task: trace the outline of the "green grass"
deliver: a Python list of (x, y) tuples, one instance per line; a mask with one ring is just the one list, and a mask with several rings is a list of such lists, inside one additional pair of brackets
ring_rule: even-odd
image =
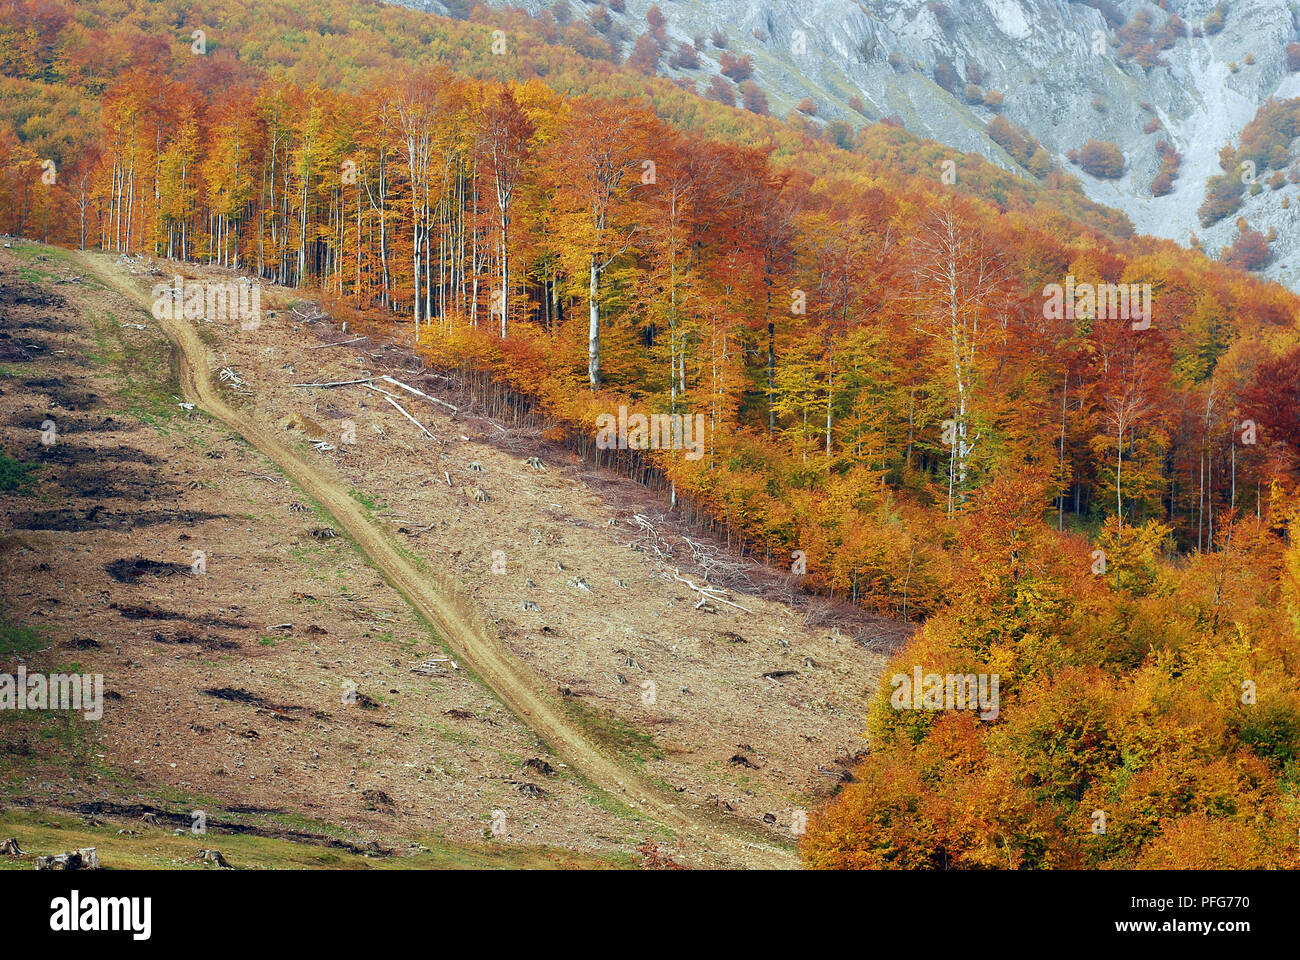
[[(9, 792), (30, 789), (23, 783), (26, 777), (56, 769), (68, 777), (82, 779), (92, 774), (109, 772), (101, 763), (95, 750), (93, 734), (98, 728), (99, 721), (88, 721), (81, 710), (7, 711), (0, 713), (0, 784)], [(0, 661), (9, 661), (19, 656), (27, 657), (49, 646), (50, 640), (39, 628), (12, 623), (0, 613)], [(81, 664), (74, 661), (48, 668), (48, 672), (58, 674), (83, 673)], [(39, 668), (28, 666), (34, 672)]]
[(42, 258), (42, 262), (53, 261), (71, 262), (74, 256), (74, 251), (68, 249), (36, 243), (28, 243), (16, 242), (11, 249), (12, 254), (30, 263)]
[(179, 384), (173, 372), (168, 341), (160, 334), (152, 330), (142, 336), (135, 330), (129, 339), (113, 311), (89, 311), (84, 314), (93, 325), (96, 350), (90, 357), (99, 365), (116, 367), (120, 375), (120, 385), (117, 394), (125, 403), (128, 413), (166, 435), (184, 421), (176, 398), (180, 393)]
[[(21, 849), (31, 857), (17, 858), (0, 856), (0, 869), (31, 870), (34, 856), (60, 853), (76, 848), (95, 846), (102, 869), (220, 869), (193, 859), (200, 849), (218, 849), (233, 868), (240, 869), (597, 869), (630, 868), (636, 864), (633, 855), (620, 852), (599, 858), (551, 848), (523, 846), (505, 840), (471, 844), (455, 843), (439, 838), (418, 836), (399, 846), (403, 854), (385, 857), (365, 856), (340, 849), (291, 839), (221, 832), (217, 827), (202, 835), (175, 835), (170, 827), (108, 822), (101, 826), (89, 826), (77, 817), (62, 813), (25, 809), (0, 810), (0, 836), (17, 838)], [(140, 832), (139, 837), (118, 834), (123, 827)], [(214, 807), (206, 810), (210, 822), (218, 815)], [(410, 843), (419, 845), (410, 853)]]
[(351, 497), (359, 503), (369, 511), (383, 510), (387, 509), (387, 505), (377, 500), (373, 496), (351, 487), (349, 491)]
[(20, 267), (18, 271), (20, 279), (28, 283), (35, 285), (41, 285), (48, 281), (56, 279), (56, 274), (46, 272), (33, 267)]
[(38, 629), (31, 626), (12, 624), (0, 614), (0, 659), (8, 659), (18, 655), (30, 654), (46, 645), (47, 641)]
[(82, 712), (71, 710), (7, 711), (0, 715), (0, 788), (10, 797), (30, 794), (32, 779), (63, 779), (82, 783), (98, 778), (119, 779), (118, 775), (105, 766), (97, 753), (96, 736), (100, 721), (87, 721)]
[(647, 821), (633, 809), (611, 795), (603, 791), (596, 790), (585, 797), (586, 801), (593, 806), (625, 821), (640, 823), (654, 830), (666, 839), (673, 839), (676, 835), (672, 830), (652, 821)]
[(40, 465), (24, 463), (12, 457), (4, 450), (0, 448), (0, 492), (12, 492), (21, 495), (27, 495), (31, 494), (32, 475), (40, 469)]
[(579, 700), (564, 698), (560, 702), (564, 710), (586, 734), (593, 741), (608, 752), (627, 760), (639, 767), (644, 765), (648, 759), (662, 759), (662, 752), (652, 736), (618, 717), (588, 705)]

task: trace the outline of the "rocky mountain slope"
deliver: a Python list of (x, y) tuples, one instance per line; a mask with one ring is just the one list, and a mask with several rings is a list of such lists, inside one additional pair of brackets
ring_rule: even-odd
[[(861, 124), (893, 116), (914, 133), (987, 158), (1027, 176), (1033, 175), (989, 136), (987, 125), (999, 115), (1040, 142), (1056, 163), (1079, 177), (1092, 199), (1125, 211), (1139, 231), (1190, 243), (1194, 236), (1214, 255), (1236, 238), (1238, 215), (1262, 233), (1277, 232), (1266, 274), (1300, 289), (1300, 208), (1288, 200), (1299, 188), (1248, 190), (1239, 212), (1207, 227), (1197, 220), (1209, 177), (1220, 173), (1219, 156), (1269, 98), (1300, 97), (1300, 73), (1288, 71), (1286, 46), (1300, 38), (1300, 12), (1287, 0), (1166, 0), (1159, 6), (1139, 0), (862, 0), (659, 0), (668, 42), (657, 71), (694, 80), (703, 93), (725, 54), (751, 57), (754, 81), (765, 91), (772, 113), (785, 116), (806, 98), (816, 107), (816, 123)], [(530, 13), (545, 10), (560, 20), (610, 20), (600, 28), (629, 55), (646, 27), (651, 0), (616, 0), (608, 6), (567, 0), (521, 0)], [(1090, 176), (1067, 157), (1089, 139), (1117, 144), (1124, 156), (1124, 172), (1113, 180)], [(1167, 195), (1153, 196), (1152, 183), (1160, 171), (1162, 140), (1183, 155), (1179, 173)], [(670, 54), (683, 42), (697, 47), (699, 67), (673, 67)], [(407, 5), (456, 15), (456, 5), (430, 0), (412, 0)]]

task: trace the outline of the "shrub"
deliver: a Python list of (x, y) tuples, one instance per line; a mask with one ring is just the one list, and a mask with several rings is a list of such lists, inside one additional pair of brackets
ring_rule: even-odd
[(1206, 34), (1211, 36), (1216, 35), (1224, 29), (1224, 24), (1226, 9), (1226, 5), (1220, 2), (1203, 23), (1204, 30)]
[(719, 57), (720, 72), (737, 83), (750, 78), (754, 72), (751, 58), (747, 54), (739, 57), (725, 51)]
[(933, 14), (941, 29), (948, 33), (956, 27), (956, 19), (951, 10), (947, 5), (939, 0), (932, 0), (927, 5), (927, 9)]
[(933, 73), (936, 83), (950, 93), (954, 93), (959, 78), (955, 69), (948, 61), (942, 60), (936, 63)]
[(669, 59), (669, 66), (675, 69), (698, 69), (702, 63), (695, 46), (682, 42)]
[(1125, 166), (1123, 154), (1117, 144), (1091, 139), (1079, 149), (1079, 163), (1083, 170), (1096, 178), (1117, 179), (1123, 175)]
[[(1026, 132), (1009, 123), (1003, 116), (996, 116), (988, 125), (986, 129), (989, 137), (1018, 162), (1027, 168), (1031, 166), (1034, 157), (1041, 147), (1038, 141)], [(1048, 157), (1048, 167), (1050, 170), (1050, 157)]]
[(1157, 152), (1161, 158), (1161, 169), (1153, 181), (1152, 188), (1153, 196), (1159, 197), (1166, 195), (1172, 191), (1173, 183), (1177, 177), (1183, 156), (1166, 141), (1161, 140), (1157, 144)]
[(1206, 198), (1198, 210), (1198, 217), (1202, 225), (1208, 227), (1239, 209), (1245, 186), (1238, 176), (1226, 175), (1212, 176), (1207, 184)]
[(648, 32), (640, 35), (637, 40), (632, 53), (626, 62), (627, 66), (638, 72), (648, 75), (654, 75), (660, 55), (660, 49)]
[(1031, 174), (1037, 178), (1041, 179), (1051, 172), (1052, 166), (1051, 156), (1047, 150), (1040, 146), (1033, 153), (1029, 160), (1028, 167)]
[(591, 11), (588, 17), (588, 21), (594, 30), (600, 33), (604, 33), (608, 32), (612, 25), (612, 19), (607, 8), (602, 4)]
[(844, 150), (852, 149), (853, 143), (853, 131), (849, 124), (842, 121), (833, 121), (826, 125), (824, 132), (824, 138)]
[(769, 114), (769, 105), (764, 92), (753, 80), (743, 82), (741, 89), (743, 108), (756, 114), (765, 115)]
[(656, 3), (652, 4), (647, 11), (646, 18), (652, 36), (660, 43), (666, 45), (667, 41), (666, 30), (667, 19)]
[(1259, 169), (1284, 167), (1288, 162), (1290, 145), (1300, 133), (1300, 99), (1266, 102), (1241, 132), (1238, 146), (1224, 166), (1225, 172), (1239, 169), (1240, 162), (1251, 161)]
[(1245, 270), (1258, 270), (1268, 265), (1272, 260), (1272, 254), (1264, 235), (1245, 226), (1240, 232), (1234, 243), (1222, 251), (1220, 259), (1226, 264)]
[(728, 83), (720, 77), (715, 75), (711, 79), (705, 94), (705, 98), (735, 107), (735, 91), (732, 85)]

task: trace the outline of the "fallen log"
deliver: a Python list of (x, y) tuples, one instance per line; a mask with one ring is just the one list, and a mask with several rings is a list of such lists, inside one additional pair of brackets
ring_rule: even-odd
[(306, 349), (313, 350), (322, 349), (344, 345), (354, 343), (366, 339), (366, 336), (359, 336), (352, 339), (310, 346)]
[(434, 435), (421, 423), (402, 407), (392, 396), (383, 391), (371, 386), (371, 388), (384, 395), (387, 402), (397, 409), (400, 413), (414, 424), (425, 434), (436, 442), (441, 443), (441, 441)]
[(97, 848), (91, 847), (71, 851), (63, 854), (36, 857), (36, 870), (70, 871), (74, 870), (99, 869)]
[(353, 380), (309, 383), (296, 383), (291, 386), (298, 387), (319, 387), (326, 388), (346, 385), (365, 384), (371, 383), (376, 377)]
[(384, 375), (380, 378), (415, 395), (419, 396), (446, 407), (454, 412), (459, 412), (457, 407), (397, 380), (389, 375)]

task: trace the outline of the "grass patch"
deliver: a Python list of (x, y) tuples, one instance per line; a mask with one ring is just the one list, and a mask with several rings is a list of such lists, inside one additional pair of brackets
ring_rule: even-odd
[(180, 394), (179, 384), (174, 374), (169, 342), (159, 334), (155, 333), (144, 338), (134, 337), (128, 339), (113, 311), (103, 311), (102, 316), (93, 311), (85, 314), (93, 325), (97, 351), (91, 358), (101, 365), (116, 367), (120, 373), (120, 388), (116, 391), (130, 415), (151, 426), (164, 435), (169, 433), (181, 410), (174, 397)]
[(562, 708), (590, 739), (603, 749), (640, 767), (649, 759), (662, 759), (663, 755), (652, 735), (613, 715), (588, 705), (580, 700), (565, 698), (561, 700)]
[(35, 285), (40, 285), (47, 281), (56, 279), (55, 275), (38, 269), (34, 267), (29, 267), (25, 266), (18, 269), (19, 278), (28, 283)]
[(373, 496), (365, 493), (355, 488), (350, 488), (349, 491), (350, 496), (369, 511), (383, 510), (387, 509), (387, 505), (379, 501)]
[(403, 856), (369, 857), (330, 847), (283, 838), (221, 833), (219, 828), (199, 837), (188, 833), (176, 836), (167, 828), (130, 825), (140, 836), (118, 835), (122, 823), (88, 826), (80, 818), (65, 813), (24, 809), (0, 810), (0, 835), (16, 837), (27, 858), (0, 857), (0, 870), (31, 870), (34, 857), (82, 847), (96, 846), (101, 867), (109, 869), (218, 869), (194, 859), (200, 848), (218, 849), (232, 866), (238, 869), (598, 869), (631, 868), (636, 864), (631, 854), (619, 852), (601, 858), (545, 847), (528, 847), (505, 842), (465, 844), (429, 837), (415, 838), (417, 852)]
[(82, 712), (73, 710), (44, 710), (40, 711), (6, 711), (0, 723), (0, 781), (9, 795), (30, 792), (32, 780), (53, 780), (64, 778), (84, 783), (94, 777), (111, 773), (96, 753), (93, 735), (99, 722), (86, 720)]
[(7, 659), (14, 656), (29, 654), (42, 648), (46, 643), (46, 639), (36, 627), (13, 624), (0, 617), (0, 658)]
[(40, 469), (40, 465), (24, 463), (12, 457), (4, 450), (0, 448), (0, 492), (12, 492), (21, 495), (30, 495), (33, 474)]

